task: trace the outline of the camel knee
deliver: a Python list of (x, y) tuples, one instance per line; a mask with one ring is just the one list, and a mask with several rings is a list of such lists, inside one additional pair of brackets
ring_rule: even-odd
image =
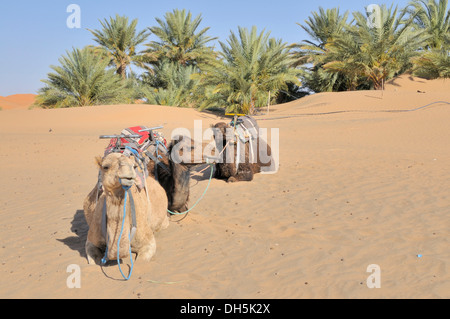
[(143, 246), (138, 253), (138, 255), (139, 259), (143, 259), (145, 261), (150, 261), (151, 259), (154, 255), (156, 251), (156, 242), (154, 236), (152, 235), (149, 241), (149, 243)]
[(169, 227), (170, 223), (168, 215), (166, 214), (162, 223), (161, 228), (161, 229), (165, 229)]
[(238, 181), (238, 179), (236, 177), (232, 176), (228, 178), (227, 181), (229, 183), (233, 183)]
[(88, 240), (87, 240), (85, 245), (85, 249), (88, 262), (88, 264), (94, 265), (92, 264), (98, 264), (102, 257), (102, 251), (92, 243)]

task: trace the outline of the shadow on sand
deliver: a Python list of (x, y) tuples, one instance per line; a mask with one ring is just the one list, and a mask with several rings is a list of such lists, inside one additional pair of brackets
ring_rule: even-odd
[[(191, 179), (195, 181), (196, 181), (195, 185), (200, 181), (205, 180), (209, 180), (209, 179), (211, 175), (211, 169), (209, 164), (198, 164), (200, 165), (193, 166), (191, 169)], [(215, 165), (212, 167), (213, 171), (213, 176), (214, 178), (215, 170)], [(192, 184), (191, 187), (193, 186)]]
[(71, 249), (79, 252), (80, 256), (86, 258), (85, 245), (89, 228), (84, 216), (84, 210), (77, 210), (74, 215), (73, 219), (71, 222), (71, 231), (76, 234), (76, 236), (72, 236), (62, 239), (56, 239), (61, 242), (67, 246)]
[[(71, 231), (77, 235), (75, 236), (70, 236), (66, 238), (62, 239), (56, 239), (61, 242), (71, 249), (78, 252), (82, 258), (87, 258), (85, 250), (85, 245), (89, 228), (85, 218), (83, 210), (77, 210), (74, 215), (73, 219), (71, 223)], [(103, 273), (106, 277), (111, 279), (123, 281), (123, 278), (114, 278), (106, 273), (105, 268), (113, 266), (117, 266), (117, 260), (108, 260), (105, 265), (100, 265)], [(128, 267), (128, 272), (130, 271), (130, 267), (131, 266), (127, 265), (124, 267)]]

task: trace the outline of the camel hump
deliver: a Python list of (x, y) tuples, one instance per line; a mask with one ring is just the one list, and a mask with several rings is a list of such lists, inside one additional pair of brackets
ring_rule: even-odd
[(259, 129), (259, 127), (255, 118), (249, 115), (245, 115), (238, 118), (239, 120), (240, 118), (243, 122), (243, 126), (249, 129), (253, 128), (257, 130)]
[(236, 130), (236, 131), (240, 138), (243, 142), (247, 142), (251, 139), (255, 139), (258, 137), (259, 131), (259, 127), (256, 121), (252, 116), (246, 115), (244, 116), (240, 116), (237, 121)]

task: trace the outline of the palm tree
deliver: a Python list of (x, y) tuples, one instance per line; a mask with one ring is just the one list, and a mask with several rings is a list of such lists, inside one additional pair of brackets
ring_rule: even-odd
[(137, 53), (137, 46), (143, 43), (150, 34), (145, 30), (137, 32), (136, 28), (138, 21), (136, 18), (129, 23), (129, 17), (116, 15), (116, 18), (110, 17), (109, 21), (106, 19), (100, 22), (102, 26), (102, 30), (88, 30), (94, 35), (94, 39), (101, 47), (105, 49), (110, 58), (111, 64), (115, 66), (118, 74), (124, 79), (126, 78), (127, 70), (128, 66), (132, 63), (143, 66), (142, 56)]
[(412, 29), (413, 16), (406, 20), (406, 11), (399, 12), (398, 7), (387, 8), (384, 4), (380, 10), (380, 24), (372, 26), (367, 23), (367, 15), (359, 12), (353, 13), (355, 24), (350, 26), (345, 33), (327, 45), (327, 59), (332, 60), (324, 65), (324, 69), (332, 73), (343, 72), (351, 79), (353, 79), (351, 87), (354, 88), (363, 81), (368, 80), (375, 89), (381, 89), (384, 81), (406, 70), (410, 65), (410, 59), (417, 55), (417, 51), (423, 44), (426, 39), (423, 31)]
[(414, 23), (415, 27), (420, 30), (424, 30), (428, 36), (424, 49), (419, 56), (413, 59), (414, 66), (413, 71), (414, 75), (430, 79), (437, 78), (450, 78), (450, 8), (448, 11), (448, 0), (441, 0), (437, 1), (433, 0), (415, 0), (410, 2), (407, 10), (410, 14), (415, 16)]
[(191, 77), (201, 72), (201, 68), (207, 64), (214, 63), (216, 55), (212, 47), (206, 45), (216, 39), (206, 35), (209, 27), (198, 30), (202, 20), (200, 15), (193, 18), (191, 12), (176, 9), (165, 14), (165, 20), (157, 18), (158, 26), (150, 27), (150, 31), (159, 38), (159, 41), (153, 41), (147, 44), (147, 48), (143, 53), (143, 60), (152, 67), (142, 75), (144, 86), (144, 94), (150, 104), (181, 106), (193, 106), (194, 102), (192, 94), (198, 82)]
[(415, 26), (419, 29), (425, 30), (429, 36), (429, 38), (426, 43), (426, 47), (432, 49), (441, 49), (445, 47), (449, 48), (448, 44), (450, 39), (450, 9), (447, 10), (448, 0), (427, 0), (429, 1), (421, 0), (412, 0), (407, 9), (409, 13), (415, 16), (414, 22)]
[(187, 107), (193, 106), (192, 93), (199, 81), (192, 79), (192, 75), (199, 73), (196, 67), (192, 65), (184, 66), (176, 63), (170, 62), (166, 60), (155, 66), (154, 74), (147, 73), (142, 76), (144, 85), (144, 95), (149, 104), (176, 106)]
[(198, 92), (202, 95), (202, 101), (201, 108), (212, 107), (224, 107), (228, 111), (248, 113), (252, 114), (256, 108), (267, 105), (269, 93), (274, 101), (281, 89), (287, 90), (287, 82), (299, 84), (298, 75), (298, 70), (290, 67), (293, 61), (289, 53), (287, 44), (273, 38), (269, 38), (270, 34), (263, 31), (258, 34), (256, 27), (252, 27), (250, 32), (245, 28), (238, 27), (239, 36), (232, 32), (226, 44), (220, 42), (222, 50), (220, 54), (221, 58), (204, 70)]
[(145, 45), (149, 48), (144, 51), (146, 57), (149, 57), (150, 63), (155, 64), (162, 60), (166, 60), (184, 65), (194, 65), (198, 66), (215, 58), (215, 55), (212, 47), (206, 45), (217, 38), (212, 38), (206, 35), (209, 27), (204, 28), (199, 31), (197, 30), (202, 20), (201, 15), (193, 18), (191, 12), (176, 9), (165, 14), (165, 20), (155, 18), (159, 25), (148, 29), (159, 38), (159, 41), (153, 41)]
[(42, 107), (47, 108), (81, 106), (130, 102), (132, 97), (131, 92), (127, 86), (127, 82), (122, 80), (113, 69), (107, 69), (109, 62), (108, 58), (104, 55), (98, 54), (93, 47), (86, 47), (82, 49), (74, 49), (59, 59), (60, 66), (51, 66), (54, 72), (48, 73), (48, 79), (41, 81), (47, 84), (45, 87), (40, 89), (36, 100), (36, 104)]
[(450, 55), (448, 50), (438, 49), (434, 49), (422, 53), (421, 55), (413, 59), (414, 68), (413, 69), (413, 74), (417, 76), (429, 79), (444, 78), (450, 78)]
[(294, 51), (293, 54), (297, 61), (296, 61), (295, 65), (301, 65), (307, 62), (316, 62), (315, 56), (322, 55), (326, 52), (325, 46), (343, 33), (347, 26), (348, 14), (349, 16), (348, 10), (341, 16), (339, 8), (334, 8), (325, 10), (321, 7), (319, 7), (319, 12), (312, 12), (312, 16), (305, 20), (305, 25), (297, 23), (302, 29), (306, 31), (313, 41), (308, 40), (304, 40), (299, 44), (294, 44), (290, 47), (293, 49), (299, 49), (299, 51)]
[(323, 69), (323, 65), (327, 62), (327, 45), (343, 34), (348, 27), (348, 11), (341, 15), (339, 8), (325, 9), (319, 7), (319, 12), (312, 12), (312, 16), (305, 20), (305, 24), (296, 23), (310, 36), (311, 40), (303, 40), (302, 42), (294, 44), (290, 46), (294, 61), (293, 67), (302, 66), (302, 80), (307, 87), (315, 92), (332, 91), (340, 91), (348, 89), (350, 81), (344, 73), (337, 72), (333, 73), (327, 72)]

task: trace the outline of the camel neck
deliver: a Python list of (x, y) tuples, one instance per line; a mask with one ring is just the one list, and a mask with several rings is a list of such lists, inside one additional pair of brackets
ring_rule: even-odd
[(106, 196), (105, 201), (106, 199), (107, 213), (108, 219), (115, 220), (121, 220), (122, 218), (123, 207), (124, 201), (124, 193), (122, 190), (122, 194), (113, 194), (106, 192), (105, 195)]

